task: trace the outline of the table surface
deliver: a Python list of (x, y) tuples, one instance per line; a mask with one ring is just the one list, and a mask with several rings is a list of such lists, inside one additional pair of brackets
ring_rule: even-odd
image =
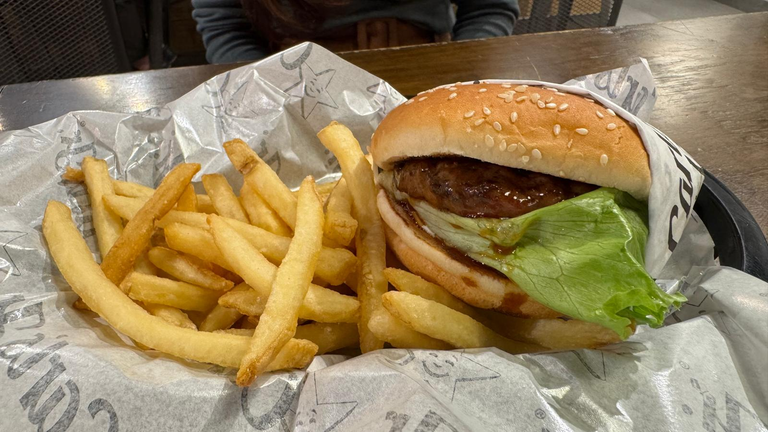
[[(725, 183), (744, 203), (758, 222), (764, 233), (768, 232), (768, 41), (768, 13), (753, 13), (634, 26), (524, 35), (501, 38), (389, 49), (341, 53), (342, 57), (387, 81), (406, 96), (446, 83), (487, 78), (532, 79), (561, 82), (574, 77), (627, 65), (642, 56), (647, 59), (657, 81), (658, 99), (651, 122), (689, 152), (702, 165)], [(179, 97), (210, 77), (241, 64), (211, 65), (63, 80), (0, 86), (0, 131), (18, 129), (49, 120), (74, 110), (91, 109), (119, 112), (135, 112), (162, 105)]]

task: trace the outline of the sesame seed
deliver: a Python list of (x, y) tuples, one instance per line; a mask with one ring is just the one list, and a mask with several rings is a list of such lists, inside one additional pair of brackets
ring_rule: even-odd
[(510, 152), (512, 152), (516, 150), (518, 146), (518, 144), (511, 144), (507, 147), (507, 151)]
[(522, 143), (518, 143), (519, 148), (522, 153), (525, 153), (526, 149), (524, 145)]
[(567, 148), (571, 148), (573, 141), (573, 139), (571, 139), (567, 144)]
[(608, 162), (608, 157), (606, 154), (602, 154), (600, 158), (600, 162), (602, 166), (606, 166)]
[(557, 136), (559, 135), (561, 130), (561, 126), (559, 124), (555, 124), (553, 128), (554, 135)]
[(589, 102), (594, 103), (594, 100), (589, 98), (583, 98)]
[(565, 104), (561, 104), (558, 108), (558, 111), (562, 111), (561, 112), (567, 109), (570, 106), (566, 103), (563, 103)]
[(557, 108), (557, 104), (553, 103), (547, 103), (546, 106), (548, 109), (553, 109)]
[(528, 97), (526, 96), (522, 96), (518, 98), (517, 97), (516, 102), (522, 102), (528, 99)]
[(562, 171), (559, 171), (559, 176), (561, 176), (561, 177), (565, 175), (566, 174)]
[(484, 122), (486, 120), (483, 118), (476, 120), (474, 123), (475, 126), (478, 126)]
[(499, 143), (499, 148), (502, 152), (503, 151), (507, 148), (507, 144), (505, 140), (502, 140), (500, 144)]
[(532, 156), (536, 159), (540, 159), (542, 158), (542, 154), (541, 153), (538, 149), (534, 149), (532, 152)]
[(511, 88), (511, 85), (509, 84), (502, 84), (501, 87), (506, 88)]
[(521, 159), (524, 164), (527, 164), (530, 159), (530, 157), (528, 156), (523, 156)]
[(616, 114), (611, 108), (605, 110), (612, 116), (616, 116)]
[(486, 88), (482, 88), (478, 90), (480, 91), (478, 92), (483, 93), (487, 91), (487, 89)]
[(578, 128), (574, 131), (577, 133), (581, 135), (587, 135), (589, 131), (585, 128)]
[(426, 99), (427, 99), (426, 95), (425, 97), (420, 97), (422, 98), (418, 99), (418, 101), (422, 101)]
[(457, 97), (457, 93), (451, 93), (448, 98), (448, 100), (449, 100), (453, 99)]
[(539, 99), (540, 99), (540, 95), (537, 93), (535, 93), (531, 95), (531, 101), (534, 103), (538, 103)]
[(548, 87), (544, 87), (545, 90), (554, 91), (552, 92), (557, 92), (557, 89)]
[(414, 100), (412, 99), (410, 99), (406, 101), (405, 104), (406, 105), (408, 105), (414, 102)]
[(596, 115), (601, 119), (605, 118), (604, 117), (604, 113), (603, 115), (600, 111), (596, 111)]
[(486, 146), (491, 147), (495, 146), (494, 145), (494, 140), (491, 136), (486, 134), (484, 139), (485, 141)]
[(546, 103), (545, 105), (544, 101), (539, 100), (537, 104), (539, 108), (543, 109), (544, 107), (545, 109)]
[(617, 127), (615, 123), (609, 123), (607, 126), (607, 130), (611, 131), (615, 129)]
[(449, 89), (447, 90), (451, 91), (455, 91), (458, 89), (455, 87), (449, 87)]
[(489, 115), (491, 114), (491, 110), (489, 108), (485, 107), (483, 107), (483, 112), (485, 115)]
[(464, 114), (464, 118), (468, 118), (472, 117), (475, 113), (475, 111), (474, 110), (470, 110)]
[(520, 92), (525, 92), (527, 90), (528, 86), (526, 85), (520, 85), (515, 88), (515, 91)]
[(510, 115), (510, 119), (512, 123), (515, 123), (517, 121), (518, 117), (518, 113), (516, 112), (512, 112)]
[(502, 129), (502, 127), (500, 123), (496, 121), (491, 124), (496, 131), (501, 131)]
[(548, 98), (547, 98), (545, 102), (548, 103), (550, 103), (553, 99), (553, 97), (551, 96)]

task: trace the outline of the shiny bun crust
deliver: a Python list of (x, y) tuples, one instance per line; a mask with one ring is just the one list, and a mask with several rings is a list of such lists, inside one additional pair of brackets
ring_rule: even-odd
[(555, 176), (623, 190), (642, 200), (647, 200), (651, 183), (648, 156), (641, 139), (634, 127), (605, 107), (584, 97), (542, 87), (504, 84), (458, 84), (454, 86), (445, 86), (422, 93), (391, 111), (378, 127), (372, 139), (370, 151), (377, 166), (390, 170), (394, 163), (408, 158), (444, 155), (464, 156), (508, 167), (530, 170)]

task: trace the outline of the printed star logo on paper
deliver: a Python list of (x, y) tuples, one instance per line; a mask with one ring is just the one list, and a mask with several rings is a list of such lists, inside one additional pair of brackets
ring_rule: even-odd
[(307, 409), (298, 410), (294, 422), (294, 430), (299, 431), (312, 431), (321, 430), (325, 432), (333, 431), (336, 427), (349, 417), (358, 405), (358, 401), (327, 401), (324, 397), (322, 403), (319, 395), (316, 374), (312, 372), (312, 380), (307, 380), (301, 394), (314, 394), (314, 406)]
[(293, 98), (300, 98), (301, 102), (301, 108), (302, 118), (307, 119), (315, 109), (317, 105), (321, 105), (336, 109), (339, 107), (326, 89), (332, 80), (336, 72), (336, 69), (327, 69), (317, 73), (306, 63), (302, 63), (299, 69), (299, 80), (295, 83), (283, 91)]
[(0, 272), (5, 273), (2, 280), (0, 282), (4, 282), (9, 276), (20, 276), (21, 274), (11, 255), (11, 250), (13, 249), (12, 244), (19, 239), (27, 235), (25, 232), (8, 230), (6, 231), (0, 231), (0, 244), (2, 247), (0, 250)]
[(419, 351), (415, 353), (407, 349), (408, 356), (399, 361), (389, 361), (397, 365), (415, 370), (428, 385), (438, 391), (450, 391), (450, 400), (453, 401), (460, 387), (464, 387), (468, 383), (491, 380), (499, 378), (501, 374), (481, 364), (467, 356), (463, 352), (439, 351)]

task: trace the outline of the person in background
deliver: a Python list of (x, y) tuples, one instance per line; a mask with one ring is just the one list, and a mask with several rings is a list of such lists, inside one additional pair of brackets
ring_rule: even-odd
[(379, 48), (458, 40), (486, 38), (510, 35), (519, 13), (518, 0), (206, 0), (192, 0), (193, 15), (206, 47), (206, 58), (211, 63), (224, 63), (256, 60), (304, 41), (312, 41), (333, 51), (342, 51)]

